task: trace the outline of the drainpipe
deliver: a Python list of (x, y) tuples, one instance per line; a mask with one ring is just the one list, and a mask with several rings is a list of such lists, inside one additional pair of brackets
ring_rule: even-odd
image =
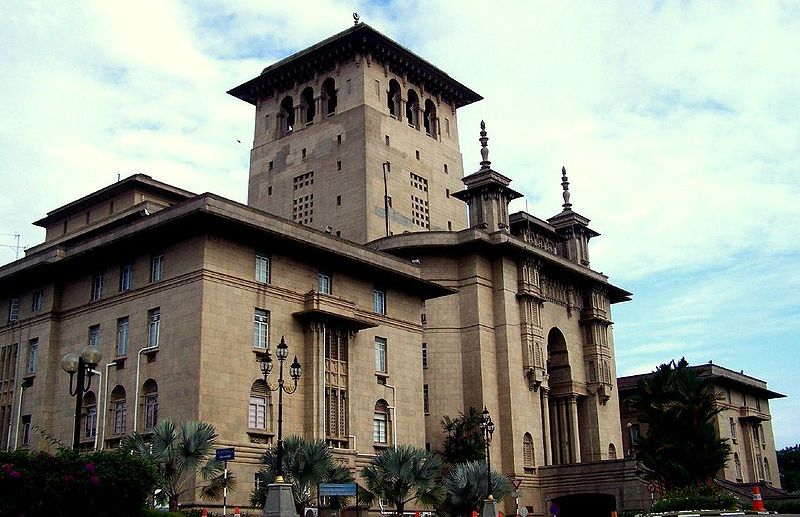
[(392, 447), (397, 449), (397, 438), (396, 415), (396, 389), (394, 385), (385, 384), (384, 387), (392, 389), (393, 395), (393, 401), (392, 405), (387, 408), (390, 410), (390, 415), (392, 430)]
[[(24, 381), (19, 381), (19, 394), (16, 414), (17, 416), (14, 435), (14, 443), (13, 450), (17, 450), (18, 444), (18, 440), (19, 422), (21, 419), (21, 410), (23, 399), (23, 395), (25, 388)], [(9, 438), (10, 441), (10, 435)]]
[[(92, 369), (91, 372), (93, 374), (99, 376), (98, 383), (98, 389), (101, 390), (103, 386), (102, 381), (102, 372)], [(97, 400), (96, 413), (96, 419), (103, 415), (103, 420), (105, 423), (105, 412), (101, 413), (99, 404), (100, 398), (99, 396)], [(98, 451), (98, 442), (99, 434), (95, 428), (94, 451)], [(104, 391), (102, 394), (104, 395)]]
[(139, 401), (140, 379), (140, 361), (142, 354), (147, 352), (158, 348), (158, 345), (150, 347), (150, 346), (140, 349), (137, 355), (136, 380), (135, 390), (134, 395), (134, 420), (133, 431), (136, 432), (138, 425), (138, 409)]
[(100, 442), (100, 450), (104, 449), (106, 428), (107, 424), (107, 410), (108, 394), (109, 372), (109, 368), (117, 364), (115, 360), (112, 362), (107, 364), (105, 368), (105, 380), (103, 392), (103, 413), (102, 432)]
[(327, 417), (325, 393), (325, 351), (327, 335), (327, 325), (323, 323), (322, 326), (322, 344), (319, 352), (320, 362), (319, 369), (320, 367), (320, 408), (322, 416), (320, 420), (321, 424), (321, 438), (324, 442), (326, 439), (326, 421)]

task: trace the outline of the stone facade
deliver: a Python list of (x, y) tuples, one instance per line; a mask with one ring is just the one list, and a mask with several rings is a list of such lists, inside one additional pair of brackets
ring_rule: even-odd
[[(780, 477), (778, 473), (776, 452), (769, 405), (771, 399), (781, 398), (785, 395), (769, 390), (765, 381), (713, 364), (691, 366), (703, 378), (711, 378), (718, 395), (718, 405), (721, 409), (714, 423), (719, 437), (728, 439), (732, 449), (732, 455), (725, 468), (718, 474), (718, 478), (737, 484), (765, 484), (780, 489)], [(621, 408), (621, 424), (624, 430), (623, 440), (627, 457), (632, 454), (632, 444), (639, 435), (647, 432), (647, 425), (639, 421), (638, 415), (625, 400), (634, 394), (638, 383), (646, 374), (618, 378), (619, 392), (623, 402)]]

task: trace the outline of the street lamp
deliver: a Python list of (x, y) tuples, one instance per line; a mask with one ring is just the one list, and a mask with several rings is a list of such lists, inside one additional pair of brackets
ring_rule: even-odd
[(278, 435), (277, 468), (276, 483), (284, 483), (282, 462), (283, 458), (284, 448), (282, 428), (283, 398), (283, 393), (290, 394), (295, 393), (301, 374), (301, 364), (299, 363), (296, 354), (293, 362), (290, 366), (290, 376), (293, 381), (293, 388), (286, 387), (284, 379), (284, 363), (288, 356), (288, 347), (282, 335), (280, 342), (276, 348), (276, 355), (280, 363), (278, 385), (274, 387), (267, 380), (273, 368), (273, 361), (271, 353), (268, 349), (263, 357), (259, 359), (261, 372), (268, 389), (273, 392), (278, 391), (279, 398), (278, 403)]
[(487, 464), (487, 500), (492, 501), (493, 497), (491, 493), (491, 468), (490, 447), (492, 436), (495, 427), (488, 410), (485, 406), (481, 416), (480, 427), (482, 431), (484, 439)]
[[(102, 360), (102, 354), (96, 346), (87, 345), (82, 350), (80, 354), (68, 353), (64, 355), (61, 361), (61, 368), (70, 375), (70, 395), (76, 397), (76, 402), (74, 420), (73, 450), (78, 450), (80, 439), (80, 424), (83, 401), (83, 394), (91, 389), (91, 380), (94, 373), (94, 367)], [(73, 377), (77, 372), (77, 377), (75, 385), (73, 388)]]

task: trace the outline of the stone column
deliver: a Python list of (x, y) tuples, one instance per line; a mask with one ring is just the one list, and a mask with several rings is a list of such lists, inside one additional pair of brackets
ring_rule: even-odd
[(573, 456), (572, 461), (575, 463), (580, 463), (581, 459), (580, 446), (580, 441), (578, 417), (577, 402), (575, 395), (568, 398), (567, 404), (570, 421), (570, 432), (571, 434), (570, 439), (572, 443), (572, 450)]
[(541, 409), (544, 447), (544, 465), (553, 465), (552, 455), (551, 438), (549, 400), (548, 389), (543, 387), (541, 389)]
[(554, 399), (549, 404), (549, 413), (551, 429), (551, 441), (550, 443), (552, 455), (552, 464), (561, 464), (559, 424), (558, 399)]
[(559, 439), (561, 446), (560, 448), (561, 464), (567, 464), (572, 463), (572, 445), (571, 440), (572, 436), (570, 428), (570, 421), (568, 413), (568, 409), (566, 401), (563, 398), (559, 400), (558, 412), (559, 416)]
[(304, 124), (304, 112), (303, 114), (304, 109), (302, 105), (298, 105), (294, 107), (294, 124), (293, 129), (296, 129)]
[(314, 99), (316, 108), (315, 110), (315, 114), (313, 122), (317, 122), (323, 120), (325, 116), (324, 111), (324, 104), (322, 94)]

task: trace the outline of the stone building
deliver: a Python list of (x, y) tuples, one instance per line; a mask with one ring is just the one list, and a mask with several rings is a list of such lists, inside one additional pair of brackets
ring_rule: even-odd
[[(718, 404), (721, 410), (714, 423), (719, 437), (728, 439), (732, 449), (732, 455), (726, 467), (719, 473), (718, 478), (734, 484), (745, 485), (761, 484), (780, 489), (776, 452), (769, 405), (770, 400), (786, 396), (769, 390), (766, 382), (740, 372), (737, 372), (711, 363), (691, 367), (702, 378), (710, 378), (719, 397)], [(647, 425), (640, 422), (637, 414), (626, 400), (635, 394), (638, 382), (649, 374), (623, 377), (618, 378), (619, 394), (622, 400), (621, 409), (621, 425), (624, 430), (623, 439), (626, 456), (631, 456), (636, 438), (647, 431)]]
[(7, 319), (0, 321), (0, 426), (6, 447), (42, 447), (35, 424), (70, 442), (72, 414), (68, 377), (59, 367), (60, 356), (88, 344), (98, 346), (105, 358), (82, 410), (81, 437), (85, 447), (114, 447), (125, 433), (148, 430), (160, 419), (201, 419), (216, 425), (222, 445), (237, 449), (232, 468), (241, 481), (232, 503), (245, 506), (262, 451), (275, 439), (274, 405), (255, 360), (283, 336), (304, 367), (297, 394), (285, 398), (285, 433), (326, 440), (339, 460), (356, 470), (384, 448), (400, 443), (436, 449), (441, 444), (441, 417), (485, 405), (497, 425), (492, 448), (493, 467), (520, 481), (520, 503), (541, 516), (554, 501), (566, 508), (591, 507), (602, 516), (640, 496), (625, 483), (633, 472), (624, 463), (610, 306), (631, 296), (590, 267), (588, 240), (599, 235), (572, 207), (566, 170), (562, 170), (563, 211), (545, 220), (524, 212), (509, 214), (509, 202), (521, 196), (489, 160), (488, 133), (481, 126), (481, 158), (477, 171), (463, 178), (456, 109), (482, 98), (423, 59), (364, 24), (359, 24), (277, 63), (228, 93), (254, 105), (255, 125), (247, 206), (210, 194), (197, 195), (141, 175), (132, 176), (53, 211), (36, 223), (46, 229), (45, 243), (28, 250), (24, 258), (0, 268), (0, 298), (7, 306)]

